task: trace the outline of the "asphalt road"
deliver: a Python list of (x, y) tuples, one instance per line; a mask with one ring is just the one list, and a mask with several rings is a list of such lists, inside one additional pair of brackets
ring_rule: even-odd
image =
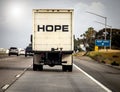
[(92, 60), (79, 60), (82, 58), (77, 59), (79, 58), (74, 58), (74, 63), (83, 70), (93, 77), (108, 88), (114, 92), (120, 92), (120, 69), (117, 69), (108, 65), (103, 64)]
[(32, 70), (32, 66), (30, 66), (32, 63), (32, 58), (30, 57), (25, 58), (24, 56), (20, 56), (16, 57), (17, 56), (11, 56), (13, 57), (8, 57), (1, 60), (0, 61), (0, 88), (1, 86), (0, 92), (3, 92), (1, 91), (5, 90), (5, 92), (112, 92), (120, 92), (120, 87), (119, 89), (120, 81), (120, 70), (115, 69), (102, 64), (97, 63), (92, 61), (81, 60), (77, 58), (74, 58), (74, 63), (73, 72), (63, 72), (61, 66), (57, 66), (53, 67), (44, 66), (44, 70), (42, 71), (34, 71)]
[(31, 68), (9, 88), (6, 92), (106, 92), (106, 91), (94, 82), (80, 71), (76, 68), (74, 66), (74, 68), (73, 72), (62, 72), (61, 67), (59, 66), (53, 67), (55, 68), (50, 68), (46, 66), (45, 68), (44, 66), (44, 71), (32, 71), (32, 68)]
[(29, 57), (25, 58), (25, 56), (12, 56), (8, 57), (0, 58), (0, 92), (3, 92), (5, 86), (6, 88), (8, 84), (9, 85), (10, 85), (16, 81), (16, 79), (19, 79), (16, 77), (20, 77), (18, 76), (23, 73), (32, 63), (32, 57)]

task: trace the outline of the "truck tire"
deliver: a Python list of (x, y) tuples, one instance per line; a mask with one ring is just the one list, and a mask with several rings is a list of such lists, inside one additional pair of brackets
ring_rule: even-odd
[(43, 70), (43, 65), (39, 65), (33, 64), (33, 70), (36, 71), (38, 70), (41, 71)]
[(62, 71), (66, 71), (67, 70), (66, 65), (63, 65), (62, 67)]
[(73, 66), (72, 65), (68, 65), (70, 66), (67, 66), (68, 71), (71, 72), (72, 72), (73, 68), (72, 70)]
[(63, 72), (64, 71), (72, 72), (72, 67), (74, 66), (70, 65), (63, 65), (62, 68)]
[(35, 64), (33, 64), (33, 70), (36, 71), (37, 71), (37, 65)]
[(41, 71), (43, 70), (43, 65), (38, 65), (38, 70)]

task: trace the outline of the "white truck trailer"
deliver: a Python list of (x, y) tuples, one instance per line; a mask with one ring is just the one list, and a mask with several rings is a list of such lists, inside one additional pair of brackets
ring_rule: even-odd
[(43, 70), (43, 65), (48, 65), (52, 67), (56, 65), (61, 65), (63, 71), (72, 71), (73, 63), (73, 58), (72, 56), (74, 44), (73, 41), (73, 10), (71, 9), (33, 9), (33, 29), (32, 36), (33, 34), (32, 41), (32, 49), (34, 53), (33, 60), (33, 70)]

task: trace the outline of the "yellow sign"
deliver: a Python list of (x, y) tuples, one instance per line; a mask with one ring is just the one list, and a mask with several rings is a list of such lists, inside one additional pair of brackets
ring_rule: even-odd
[(99, 47), (98, 49), (98, 46), (95, 46), (95, 51), (98, 51)]

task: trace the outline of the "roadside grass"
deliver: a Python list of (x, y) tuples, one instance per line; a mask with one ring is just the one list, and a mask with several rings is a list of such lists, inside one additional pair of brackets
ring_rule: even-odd
[(83, 51), (82, 52), (78, 52), (73, 54), (75, 56), (82, 56), (86, 53)]
[[(86, 55), (88, 56), (95, 60), (96, 61), (103, 63), (108, 64), (119, 66), (120, 64), (120, 50), (106, 50), (108, 51), (102, 50), (98, 50), (100, 51), (91, 51)], [(80, 53), (76, 53), (75, 56), (79, 56), (77, 57), (84, 55), (82, 54), (86, 52), (78, 52)]]
[(109, 64), (116, 65), (120, 65), (120, 50), (110, 50), (104, 51), (106, 50), (101, 50), (99, 51), (93, 51), (88, 53), (88, 56), (94, 59), (99, 62)]

